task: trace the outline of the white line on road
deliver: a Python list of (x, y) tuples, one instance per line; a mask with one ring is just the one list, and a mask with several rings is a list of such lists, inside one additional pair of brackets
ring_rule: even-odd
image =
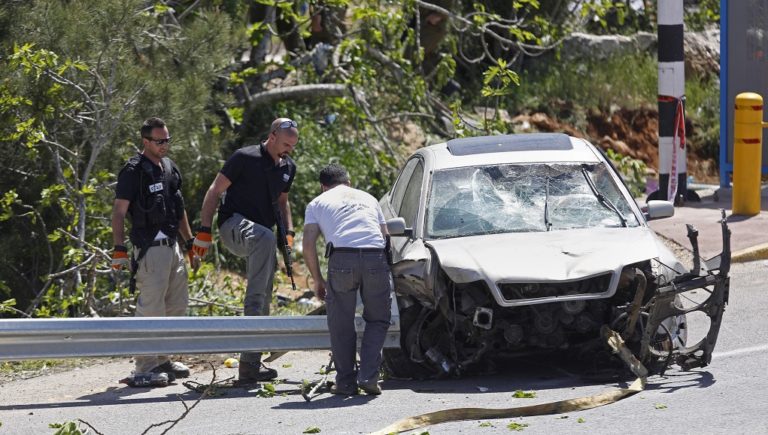
[(713, 358), (725, 358), (740, 355), (751, 353), (763, 352), (768, 351), (768, 343), (763, 345), (755, 346), (744, 348), (723, 352), (717, 352), (713, 353)]

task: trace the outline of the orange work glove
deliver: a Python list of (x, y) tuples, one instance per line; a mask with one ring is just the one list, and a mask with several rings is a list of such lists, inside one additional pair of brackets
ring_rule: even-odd
[(129, 258), (127, 252), (127, 248), (122, 245), (115, 245), (114, 248), (112, 258), (112, 265), (111, 265), (114, 270), (121, 270), (123, 267), (127, 267), (129, 263)]
[(293, 248), (295, 233), (293, 230), (287, 230), (286, 233), (286, 241), (288, 245), (292, 250)]
[(206, 255), (207, 251), (211, 245), (212, 241), (211, 228), (209, 227), (200, 227), (196, 235), (191, 249), (194, 254), (202, 258)]

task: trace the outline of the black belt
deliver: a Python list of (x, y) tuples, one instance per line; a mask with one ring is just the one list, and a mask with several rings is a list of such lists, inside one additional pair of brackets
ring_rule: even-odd
[(361, 248), (341, 247), (337, 247), (330, 245), (329, 255), (336, 252), (341, 253), (354, 253), (358, 254), (367, 253), (385, 253), (384, 248)]
[(176, 243), (176, 239), (167, 238), (162, 239), (153, 241), (150, 245), (151, 247), (158, 246), (166, 246), (171, 247)]
[(386, 248), (363, 248), (341, 247), (336, 247), (331, 243), (327, 243), (326, 248), (325, 257), (328, 258), (333, 252), (361, 254), (365, 253), (384, 253)]

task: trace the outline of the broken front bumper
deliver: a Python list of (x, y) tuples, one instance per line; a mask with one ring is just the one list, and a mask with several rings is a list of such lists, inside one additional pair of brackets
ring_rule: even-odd
[[(694, 259), (692, 271), (677, 277), (669, 283), (658, 288), (655, 295), (649, 302), (649, 317), (641, 342), (640, 359), (651, 372), (662, 373), (672, 364), (676, 364), (685, 370), (706, 366), (710, 363), (719, 332), (725, 307), (728, 302), (729, 292), (729, 274), (731, 262), (730, 231), (727, 225), (725, 211), (722, 210), (721, 228), (723, 248), (720, 254), (704, 262), (703, 268), (698, 247), (698, 232), (688, 224), (688, 237), (692, 246)], [(664, 327), (666, 319), (697, 312), (703, 312), (709, 320), (709, 331), (698, 343), (677, 347), (672, 344), (671, 340), (665, 345), (659, 345), (658, 335), (670, 337), (674, 335)], [(685, 295), (692, 292), (708, 295), (695, 301), (692, 305), (681, 306), (679, 300), (692, 301)]]

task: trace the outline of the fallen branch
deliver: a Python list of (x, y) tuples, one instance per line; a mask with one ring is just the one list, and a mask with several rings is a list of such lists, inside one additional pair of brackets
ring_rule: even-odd
[(73, 272), (86, 266), (96, 257), (96, 253), (92, 253), (88, 258), (81, 263), (71, 267), (71, 268), (54, 273), (48, 275), (47, 279), (53, 279), (61, 277)]
[(77, 419), (77, 421), (89, 427), (95, 434), (100, 435), (104, 435), (103, 433), (99, 431), (87, 421), (81, 419)]
[(214, 302), (202, 299), (192, 297), (188, 297), (190, 301), (196, 302), (204, 304), (200, 306), (216, 306), (229, 309), (239, 313), (243, 312), (244, 310), (243, 308), (218, 302)]
[(153, 424), (146, 428), (142, 434), (143, 435), (147, 434), (151, 429), (169, 424), (171, 425), (165, 429), (161, 434), (166, 434), (176, 425), (181, 421), (207, 396), (213, 391), (214, 385), (216, 382), (216, 369), (213, 363), (209, 363), (213, 372), (211, 382), (196, 401), (189, 407), (186, 402), (178, 396), (186, 410), (176, 419)]
[(14, 307), (0, 304), (0, 312), (5, 311), (5, 310), (19, 314), (28, 318), (32, 317), (30, 316), (32, 315), (25, 312), (15, 308)]
[(258, 93), (252, 96), (249, 106), (251, 110), (257, 107), (271, 104), (277, 101), (284, 100), (297, 100), (316, 99), (335, 98), (348, 96), (350, 91), (346, 85), (340, 84), (315, 84), (311, 85), (299, 85), (274, 89)]

